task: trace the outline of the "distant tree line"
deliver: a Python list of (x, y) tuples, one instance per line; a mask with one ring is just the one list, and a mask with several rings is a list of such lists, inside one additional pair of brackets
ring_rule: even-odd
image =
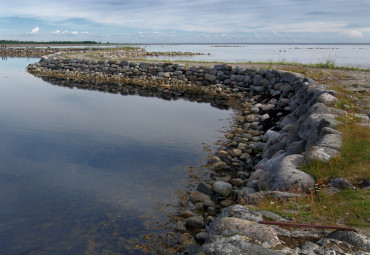
[(101, 44), (101, 42), (91, 41), (53, 41), (45, 42), (31, 41), (27, 41), (9, 40), (0, 40), (0, 44), (56, 44), (61, 45), (65, 44), (68, 45), (74, 44), (81, 45), (90, 45)]

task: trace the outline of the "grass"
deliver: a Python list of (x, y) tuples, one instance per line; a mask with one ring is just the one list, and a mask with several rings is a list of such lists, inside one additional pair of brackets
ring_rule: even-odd
[(370, 178), (370, 135), (369, 128), (357, 125), (354, 120), (346, 120), (347, 122), (341, 125), (339, 128), (344, 134), (340, 157), (333, 158), (327, 162), (313, 161), (303, 166), (301, 169), (313, 176), (318, 184), (326, 184), (331, 179), (335, 177), (343, 177), (347, 179), (352, 183), (359, 185), (364, 181), (362, 180)]
[[(328, 162), (312, 161), (302, 166), (302, 170), (313, 176), (323, 190), (317, 192), (313, 191), (308, 194), (301, 194), (304, 196), (286, 202), (272, 199), (268, 197), (258, 202), (257, 209), (266, 210), (270, 210), (283, 216), (292, 218), (296, 222), (307, 222), (319, 224), (344, 225), (358, 227), (370, 227), (370, 190), (360, 189), (363, 181), (370, 178), (370, 131), (368, 127), (359, 125), (353, 114), (348, 114), (347, 116), (340, 119), (341, 123), (338, 128), (344, 134), (342, 147), (340, 156), (329, 160)], [(336, 194), (328, 194), (326, 191), (328, 182), (335, 177), (344, 177), (357, 187), (355, 190), (343, 190)]]
[(370, 227), (370, 212), (368, 209), (370, 206), (369, 194), (370, 190), (343, 190), (339, 193), (335, 194), (329, 194), (322, 192), (318, 194), (313, 192), (305, 195), (299, 198), (296, 198), (289, 201), (275, 200), (268, 198), (259, 201), (258, 206), (248, 206), (255, 209), (272, 211), (284, 217), (293, 218), (295, 222), (308, 222), (313, 224), (336, 225), (342, 225), (358, 227)]
[[(292, 218), (296, 222), (306, 222), (317, 224), (344, 225), (358, 227), (370, 227), (370, 201), (369, 196), (370, 190), (360, 189), (363, 181), (370, 178), (370, 132), (369, 127), (358, 125), (358, 119), (355, 114), (368, 107), (365, 99), (368, 95), (348, 91), (345, 87), (340, 85), (340, 80), (344, 80), (352, 77), (345, 77), (345, 74), (328, 70), (312, 69), (305, 68), (307, 65), (298, 64), (297, 66), (288, 67), (288, 71), (298, 72), (303, 74), (307, 77), (314, 79), (321, 84), (326, 84), (327, 88), (339, 92), (336, 96), (339, 100), (333, 107), (347, 111), (346, 116), (339, 118), (340, 124), (337, 129), (344, 133), (340, 156), (332, 159), (327, 162), (315, 161), (310, 162), (302, 166), (302, 170), (313, 176), (321, 188), (320, 192), (312, 192), (308, 194), (302, 194), (302, 197), (288, 201), (278, 201), (270, 197), (260, 200), (255, 209), (268, 210), (272, 211), (283, 216)], [(343, 190), (336, 194), (328, 194), (326, 191), (328, 182), (335, 177), (344, 177), (357, 187), (355, 190)], [(336, 68), (330, 63), (327, 63), (314, 66), (320, 68)], [(352, 70), (352, 69), (339, 68), (339, 69)]]

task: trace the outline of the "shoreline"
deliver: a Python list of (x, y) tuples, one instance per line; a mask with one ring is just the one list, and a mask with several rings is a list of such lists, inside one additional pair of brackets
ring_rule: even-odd
[[(204, 95), (222, 98), (223, 103), (238, 105), (239, 113), (235, 120), (236, 128), (226, 136), (228, 140), (209, 162), (215, 172), (221, 171), (224, 176), (219, 178), (213, 183), (199, 183), (196, 190), (190, 194), (189, 200), (193, 203), (194, 211), (189, 213), (187, 218), (177, 224), (179, 232), (184, 232), (179, 239), (180, 245), (189, 250), (211, 254), (215, 247), (226, 247), (236, 240), (239, 245), (246, 245), (256, 253), (270, 254), (282, 254), (291, 253), (297, 249), (284, 245), (283, 229), (267, 227), (257, 222), (265, 217), (282, 221), (287, 220), (271, 213), (267, 216), (260, 212), (235, 205), (229, 196), (243, 197), (247, 200), (258, 200), (258, 196), (268, 194), (289, 200), (295, 197), (296, 192), (281, 192), (291, 189), (292, 180), (300, 165), (308, 157), (319, 157), (323, 154), (313, 155), (309, 150), (314, 146), (322, 148), (333, 156), (339, 153), (341, 135), (332, 128), (337, 125), (334, 118), (329, 124), (316, 130), (317, 136), (312, 140), (309, 133), (310, 128), (314, 123), (305, 123), (305, 120), (315, 115), (333, 118), (344, 113), (331, 108), (337, 94), (296, 73), (273, 70), (254, 70), (243, 67), (238, 68), (230, 65), (217, 65), (212, 68), (196, 65), (189, 66), (173, 63), (138, 63), (126, 61), (97, 61), (48, 56), (41, 59), (39, 63), (29, 66), (28, 70), (37, 76), (64, 78), (83, 82), (89, 80), (97, 84), (101, 82), (118, 85), (116, 90), (124, 94), (123, 83), (140, 87), (161, 90), (170, 95), (182, 96), (187, 94)], [(275, 189), (276, 180), (271, 175), (276, 169), (268, 169), (268, 165), (280, 168), (281, 172), (286, 168), (282, 162), (293, 165), (292, 173), (281, 181), (283, 186)], [(311, 189), (316, 183), (302, 172), (298, 180), (299, 185), (294, 189)], [(329, 136), (337, 138), (335, 148), (326, 147), (322, 140)], [(273, 182), (267, 190), (272, 192), (260, 191), (260, 186)], [(249, 241), (244, 240), (245, 230), (253, 228), (252, 236), (246, 235)], [(277, 137), (284, 138), (293, 140), (289, 142), (276, 141)], [(211, 219), (207, 216), (216, 217), (211, 224), (207, 224)], [(244, 227), (242, 233), (237, 229), (240, 224)], [(194, 242), (206, 243), (199, 248)], [(330, 242), (318, 246), (328, 248)], [(301, 135), (296, 129), (306, 129)], [(224, 233), (234, 232), (232, 238)], [(288, 133), (297, 133), (299, 139)], [(285, 232), (285, 237), (294, 235)], [(312, 143), (310, 147), (306, 148), (306, 143)], [(265, 240), (264, 236), (269, 236), (271, 240)], [(289, 147), (294, 142), (295, 148)], [(308, 182), (303, 186), (303, 179)], [(290, 182), (286, 186), (283, 182)], [(223, 213), (220, 208), (225, 208)]]

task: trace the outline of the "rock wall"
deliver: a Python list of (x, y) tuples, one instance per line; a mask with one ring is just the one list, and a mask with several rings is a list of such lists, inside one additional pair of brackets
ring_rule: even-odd
[[(314, 178), (300, 169), (301, 164), (311, 159), (326, 161), (339, 154), (343, 134), (335, 129), (338, 124), (337, 117), (343, 115), (343, 111), (330, 107), (336, 102), (335, 93), (296, 73), (274, 70), (257, 70), (235, 67), (224, 64), (212, 67), (192, 66), (170, 63), (139, 63), (125, 61), (95, 61), (79, 59), (66, 59), (57, 54), (41, 58), (40, 62), (29, 66), (27, 70), (37, 75), (76, 80), (85, 80), (115, 84), (112, 92), (126, 94), (128, 85), (158, 91), (165, 91), (172, 96), (187, 97), (202, 92), (202, 96), (211, 95), (215, 98), (223, 98), (222, 102), (227, 102), (237, 110), (234, 126), (226, 136), (227, 140), (208, 162), (214, 173), (213, 183), (200, 182), (195, 190), (190, 194), (189, 199), (193, 205), (193, 210), (183, 213), (184, 220), (177, 222), (176, 229), (180, 232), (190, 232), (194, 237), (186, 233), (180, 239), (180, 243), (187, 247), (191, 255), (194, 242), (205, 243), (198, 251), (208, 254), (244, 254), (246, 250), (258, 254), (328, 254), (332, 251), (341, 253), (337, 242), (325, 238), (316, 243), (307, 242), (294, 248), (285, 245), (280, 236), (291, 238), (297, 235), (304, 239), (304, 234), (266, 226), (258, 223), (263, 217), (283, 221), (288, 221), (272, 213), (251, 211), (240, 205), (229, 207), (234, 203), (233, 198), (237, 197), (242, 203), (252, 203), (266, 194), (284, 199), (300, 196), (299, 192), (308, 191), (314, 187), (315, 182)], [(307, 237), (313, 237), (311, 231)], [(338, 249), (330, 248), (337, 245)]]

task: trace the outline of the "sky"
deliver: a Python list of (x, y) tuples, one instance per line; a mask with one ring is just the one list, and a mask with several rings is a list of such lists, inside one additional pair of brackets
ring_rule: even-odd
[(43, 41), (62, 41), (67, 40), (78, 41), (89, 40), (101, 42), (122, 43), (370, 43), (370, 0), (130, 0), (16, 0), (0, 0), (0, 39)]

